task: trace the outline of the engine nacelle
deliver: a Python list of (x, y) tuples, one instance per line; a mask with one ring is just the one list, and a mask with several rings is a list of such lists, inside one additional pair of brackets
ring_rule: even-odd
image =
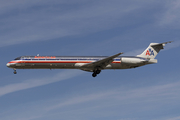
[(122, 58), (121, 59), (121, 63), (128, 64), (140, 64), (146, 62), (146, 60), (138, 58), (128, 58), (124, 57)]

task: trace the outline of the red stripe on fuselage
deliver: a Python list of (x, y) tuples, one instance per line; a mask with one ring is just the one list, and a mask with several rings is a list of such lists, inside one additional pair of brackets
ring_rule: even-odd
[(11, 61), (8, 63), (23, 63), (20, 61)]
[[(10, 61), (12, 62), (8, 62), (11, 63), (90, 63), (95, 61)], [(114, 61), (111, 63), (122, 63), (119, 61)]]

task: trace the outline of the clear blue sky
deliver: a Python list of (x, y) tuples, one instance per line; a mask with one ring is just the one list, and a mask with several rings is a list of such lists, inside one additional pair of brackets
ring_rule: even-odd
[[(180, 72), (179, 61), (180, 57), (179, 53), (180, 49), (180, 0), (174, 0), (172, 1), (166, 0), (77, 0), (0, 0), (0, 55), (1, 59), (0, 66), (0, 120), (95, 120), (180, 120)], [(78, 70), (17, 70), (18, 74), (14, 76), (13, 70), (6, 67), (6, 63), (17, 57), (24, 55), (57, 55), (61, 56), (90, 55), (99, 55), (108, 56), (116, 54), (123, 51), (125, 55), (135, 55), (139, 54), (152, 42), (160, 43), (173, 40), (174, 42), (165, 46), (165, 49), (160, 52), (157, 57), (158, 63), (133, 69), (123, 70), (104, 70), (95, 78), (91, 77), (91, 73)]]

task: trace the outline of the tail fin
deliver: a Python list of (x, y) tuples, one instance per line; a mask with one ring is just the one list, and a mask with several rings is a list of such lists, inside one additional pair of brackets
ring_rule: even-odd
[(142, 54), (136, 56), (145, 58), (150, 59), (154, 59), (157, 55), (161, 49), (164, 49), (165, 44), (170, 43), (173, 41), (168, 41), (170, 42), (160, 43), (150, 43), (150, 45), (148, 47)]

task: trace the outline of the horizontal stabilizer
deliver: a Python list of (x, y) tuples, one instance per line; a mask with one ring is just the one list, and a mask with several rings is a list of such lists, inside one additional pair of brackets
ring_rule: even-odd
[(162, 49), (164, 49), (163, 46), (164, 48), (165, 44), (173, 42), (174, 41), (168, 41), (170, 42), (158, 43), (150, 46), (153, 47), (158, 47)]

